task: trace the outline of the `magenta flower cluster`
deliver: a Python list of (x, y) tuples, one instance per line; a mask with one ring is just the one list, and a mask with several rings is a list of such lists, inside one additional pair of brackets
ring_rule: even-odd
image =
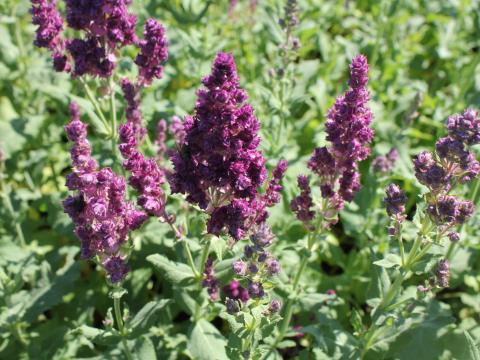
[(122, 155), (124, 157), (123, 166), (131, 174), (128, 180), (130, 185), (137, 191), (139, 195), (137, 203), (151, 216), (157, 217), (164, 221), (170, 221), (165, 211), (165, 206), (166, 198), (162, 186), (165, 181), (165, 174), (154, 158), (147, 159), (138, 149), (139, 143), (147, 131), (141, 125), (141, 116), (136, 97), (136, 91), (133, 85), (126, 78), (122, 82), (122, 87), (127, 104), (127, 122), (123, 124), (119, 127), (119, 133), (120, 143), (119, 148)]
[(360, 186), (357, 162), (366, 159), (370, 152), (367, 146), (372, 140), (374, 132), (369, 126), (372, 120), (372, 113), (367, 105), (369, 98), (369, 93), (366, 87), (368, 80), (368, 65), (366, 57), (358, 54), (352, 61), (350, 68), (350, 89), (343, 95), (337, 98), (335, 103), (328, 113), (326, 125), (327, 140), (331, 142), (331, 146), (316, 149), (308, 164), (309, 168), (320, 177), (321, 191), (324, 198), (340, 197), (344, 201), (352, 201), (354, 194), (358, 191)]
[(66, 22), (71, 29), (83, 32), (84, 36), (72, 39), (63, 37), (63, 27), (64, 21), (57, 7), (55, 0), (31, 0), (32, 6), (31, 10), (33, 23), (38, 26), (36, 34), (35, 45), (49, 49), (52, 53), (53, 64), (56, 71), (63, 72), (71, 72), (73, 77), (88, 75), (105, 78), (110, 77), (117, 64), (118, 49), (128, 45), (135, 45), (141, 48), (136, 60), (139, 70), (138, 82), (144, 85), (150, 84), (153, 79), (161, 77), (162, 69), (161, 64), (167, 60), (167, 42), (164, 35), (164, 29), (155, 19), (148, 20), (145, 26), (145, 40), (138, 40), (135, 31), (137, 20), (134, 14), (129, 13), (130, 0), (65, 0)]
[(252, 223), (259, 223), (265, 220), (267, 216), (265, 208), (278, 201), (278, 195), (280, 178), (287, 166), (283, 161), (279, 166), (265, 197), (259, 195), (258, 190), (265, 182), (267, 175), (264, 157), (258, 149), (260, 139), (258, 135), (259, 123), (253, 114), (254, 110), (246, 101), (248, 95), (240, 86), (235, 63), (232, 54), (220, 53), (215, 58), (211, 74), (202, 80), (205, 87), (197, 92), (198, 99), (193, 117), (186, 117), (183, 124), (185, 133), (184, 141), (171, 156), (174, 169), (169, 181), (173, 193), (187, 194), (187, 201), (198, 205), (210, 215), (207, 227), (209, 233), (218, 235), (224, 230), (236, 240), (244, 236)]
[(109, 168), (99, 168), (97, 163), (91, 154), (91, 146), (87, 138), (87, 125), (80, 121), (79, 110), (77, 104), (71, 103), (71, 110), (72, 117), (70, 122), (65, 128), (69, 140), (73, 142), (71, 156), (73, 171), (67, 178), (66, 184), (69, 189), (78, 193), (67, 198), (63, 202), (65, 212), (70, 216), (75, 225), (75, 232), (81, 243), (81, 256), (86, 259), (98, 256), (113, 283), (123, 280), (128, 271), (122, 255), (121, 247), (127, 240), (129, 231), (139, 228), (148, 217), (145, 213), (135, 208), (133, 204), (125, 200), (126, 183), (122, 177), (116, 174)]
[[(355, 194), (360, 189), (360, 177), (357, 162), (366, 159), (370, 152), (368, 145), (372, 140), (374, 132), (369, 126), (372, 120), (372, 113), (368, 106), (369, 93), (366, 87), (368, 80), (368, 65), (366, 57), (362, 55), (354, 57), (350, 66), (349, 90), (343, 95), (338, 97), (335, 103), (328, 113), (326, 124), (327, 139), (331, 145), (317, 148), (308, 163), (309, 169), (319, 177), (320, 189), (323, 198), (328, 200), (328, 206), (322, 209), (325, 218), (329, 218), (343, 208), (344, 201), (352, 201)], [(308, 222), (312, 216), (310, 209), (311, 205), (308, 179), (299, 178), (299, 185), (303, 193), (292, 201), (291, 207), (301, 221)]]
[[(420, 183), (429, 188), (430, 192), (428, 199), (427, 213), (430, 217), (444, 232), (458, 224), (463, 224), (474, 213), (474, 204), (468, 200), (462, 200), (451, 194), (452, 189), (460, 183), (466, 183), (477, 177), (480, 172), (480, 164), (476, 159), (474, 153), (468, 150), (466, 146), (480, 143), (480, 119), (474, 110), (468, 109), (461, 115), (450, 116), (447, 123), (448, 136), (437, 140), (434, 153), (426, 151), (420, 153), (414, 161), (415, 174)], [(458, 241), (459, 237), (456, 232), (451, 232), (448, 237), (453, 241)]]

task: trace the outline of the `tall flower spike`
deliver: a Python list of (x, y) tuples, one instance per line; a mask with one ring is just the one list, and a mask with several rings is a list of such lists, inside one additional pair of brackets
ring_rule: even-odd
[(197, 204), (211, 214), (207, 231), (217, 235), (224, 229), (235, 239), (241, 238), (247, 230), (246, 222), (252, 215), (251, 203), (257, 198), (257, 191), (266, 179), (265, 159), (257, 148), (260, 141), (258, 134), (259, 124), (253, 113), (253, 108), (245, 102), (247, 95), (239, 85), (239, 81), (234, 60), (232, 54), (220, 53), (215, 58), (211, 74), (202, 80), (205, 87), (197, 92), (198, 99), (196, 104), (194, 117), (185, 117), (184, 126), (186, 135), (184, 144), (170, 156), (175, 170), (169, 180), (173, 193), (182, 193), (187, 195), (187, 201)]
[(128, 106), (126, 112), (128, 121), (119, 127), (119, 133), (120, 143), (119, 148), (121, 153), (124, 158), (123, 167), (130, 172), (129, 183), (139, 194), (137, 203), (151, 216), (159, 217), (163, 221), (170, 221), (165, 211), (165, 195), (162, 186), (165, 180), (165, 174), (154, 159), (147, 159), (138, 149), (139, 142), (147, 131), (141, 125), (141, 115), (138, 106), (135, 89), (129, 81), (125, 79), (122, 82), (122, 87)]
[[(341, 208), (342, 201), (352, 201), (354, 194), (360, 189), (359, 176), (357, 168), (357, 162), (366, 159), (370, 152), (368, 145), (372, 140), (374, 132), (369, 126), (372, 120), (372, 114), (368, 106), (369, 95), (366, 85), (368, 81), (368, 65), (366, 57), (361, 54), (353, 58), (350, 68), (349, 90), (343, 95), (338, 97), (333, 107), (329, 110), (326, 125), (327, 139), (332, 144), (328, 147), (317, 148), (308, 164), (309, 168), (320, 177), (321, 188), (323, 197), (332, 199), (336, 204), (332, 207)], [(333, 196), (338, 193), (337, 197)]]
[(139, 68), (139, 74), (138, 79), (140, 84), (146, 85), (150, 85), (155, 78), (160, 79), (163, 73), (163, 64), (168, 60), (168, 44), (163, 26), (159, 22), (154, 19), (148, 19), (145, 25), (144, 40), (140, 41), (139, 46), (141, 50), (136, 59), (135, 62)]
[(147, 218), (146, 214), (134, 208), (133, 204), (125, 201), (125, 180), (108, 168), (98, 169), (97, 163), (91, 155), (91, 146), (87, 139), (87, 125), (81, 122), (78, 107), (74, 102), (70, 105), (71, 115), (71, 121), (65, 128), (68, 139), (74, 143), (71, 152), (73, 171), (67, 178), (67, 187), (72, 191), (77, 191), (76, 195), (67, 197), (63, 202), (64, 210), (71, 218), (75, 225), (75, 232), (81, 243), (81, 254), (83, 258), (99, 257), (112, 282), (119, 282), (125, 277), (128, 271), (121, 253), (121, 247), (127, 240), (129, 231), (139, 228)]

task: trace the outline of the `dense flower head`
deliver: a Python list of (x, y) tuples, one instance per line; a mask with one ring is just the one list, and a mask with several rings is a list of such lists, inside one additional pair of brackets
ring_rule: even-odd
[(173, 193), (182, 193), (187, 195), (187, 201), (198, 205), (212, 214), (208, 226), (209, 232), (217, 234), (224, 229), (234, 238), (238, 239), (245, 234), (247, 227), (246, 221), (255, 215), (250, 205), (257, 199), (258, 189), (266, 180), (265, 158), (257, 148), (260, 141), (258, 134), (259, 124), (253, 113), (253, 108), (245, 102), (247, 96), (244, 90), (240, 88), (235, 64), (232, 54), (219, 53), (214, 61), (211, 74), (202, 80), (205, 87), (197, 92), (198, 97), (194, 117), (186, 117), (184, 123), (185, 141), (179, 149), (171, 155), (174, 171), (169, 180)]
[(163, 26), (155, 19), (148, 19), (145, 25), (144, 39), (139, 42), (140, 52), (136, 58), (135, 62), (139, 68), (139, 82), (144, 85), (150, 85), (155, 78), (159, 79), (162, 77), (163, 69), (163, 64), (168, 60), (168, 42), (165, 36), (165, 31)]
[(298, 15), (299, 9), (297, 0), (287, 0), (287, 1), (284, 8), (284, 18), (279, 21), (280, 26), (289, 30), (289, 31), (294, 27), (298, 25), (299, 21)]
[(202, 286), (207, 289), (209, 296), (212, 301), (218, 301), (220, 294), (219, 281), (215, 278), (214, 273), (214, 257), (209, 256), (205, 264), (204, 268)]
[(71, 153), (73, 172), (67, 176), (67, 186), (72, 192), (76, 190), (77, 194), (67, 197), (63, 202), (64, 210), (72, 219), (75, 225), (75, 232), (81, 243), (81, 254), (83, 258), (91, 258), (95, 256), (99, 256), (112, 282), (117, 282), (123, 279), (128, 271), (122, 259), (119, 255), (121, 246), (127, 241), (129, 231), (139, 228), (147, 218), (145, 213), (136, 209), (130, 202), (125, 201), (126, 184), (124, 179), (109, 168), (99, 169), (97, 163), (91, 155), (91, 146), (87, 139), (87, 126), (80, 121), (79, 110), (77, 104), (71, 104), (71, 121), (65, 128), (69, 140), (73, 142)]
[(63, 20), (57, 8), (55, 0), (31, 0), (32, 6), (31, 10), (33, 24), (38, 26), (36, 33), (36, 37), (33, 44), (38, 47), (46, 48), (50, 50), (55, 50), (62, 46), (61, 34), (63, 30)]
[(332, 144), (328, 147), (321, 147), (316, 149), (307, 166), (320, 177), (320, 188), (324, 198), (335, 198), (335, 207), (342, 207), (341, 201), (352, 201), (355, 194), (360, 189), (360, 179), (357, 167), (357, 162), (366, 159), (370, 152), (368, 145), (373, 137), (373, 131), (369, 126), (372, 120), (372, 114), (367, 105), (369, 98), (369, 94), (366, 85), (368, 81), (368, 65), (366, 57), (358, 54), (352, 61), (350, 68), (350, 78), (349, 83), (350, 87), (346, 93), (338, 98), (328, 113), (326, 125), (327, 139)]
[(107, 39), (112, 48), (116, 44), (127, 45), (135, 43), (137, 39), (135, 34), (136, 16), (128, 13), (128, 5), (132, 2), (129, 0), (65, 0), (66, 6), (66, 17), (68, 25), (75, 30), (82, 30), (94, 37)]
[(420, 182), (424, 185), (428, 187), (432, 190), (437, 191), (445, 188), (449, 186), (450, 181), (451, 177), (443, 167), (435, 161), (433, 156), (431, 152), (424, 151), (419, 154), (414, 161), (415, 175)]
[(381, 155), (375, 158), (372, 163), (373, 170), (376, 172), (383, 173), (387, 173), (391, 171), (392, 171), (398, 158), (398, 151), (394, 148), (393, 148), (385, 155)]
[(454, 196), (450, 195), (441, 195), (435, 202), (428, 205), (427, 212), (436, 223), (440, 225), (445, 224), (455, 225), (465, 223), (473, 214), (475, 207), (471, 201), (467, 200), (461, 200)]
[(480, 143), (480, 118), (478, 112), (472, 109), (466, 109), (462, 115), (457, 114), (449, 117), (447, 123), (447, 127), (449, 135), (453, 138), (469, 145), (472, 145)]
[(308, 226), (308, 225), (315, 215), (315, 213), (312, 209), (313, 205), (313, 200), (311, 196), (311, 190), (308, 177), (304, 175), (300, 175), (297, 180), (301, 193), (291, 201), (290, 206), (291, 210), (296, 214), (297, 218)]
[(74, 66), (72, 74), (73, 77), (82, 76), (88, 74), (93, 76), (97, 76), (105, 78), (111, 76), (116, 64), (116, 59), (114, 55), (106, 52), (105, 47), (101, 44), (97, 38), (90, 37), (86, 39), (78, 39), (68, 40), (66, 44), (66, 48), (73, 60)]
[(386, 190), (386, 197), (384, 198), (384, 202), (387, 212), (389, 216), (401, 215), (405, 213), (405, 206), (408, 199), (404, 193), (398, 185), (394, 184), (390, 184)]

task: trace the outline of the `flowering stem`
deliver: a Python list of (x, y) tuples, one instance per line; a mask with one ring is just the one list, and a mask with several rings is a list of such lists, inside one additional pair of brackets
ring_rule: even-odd
[(133, 360), (133, 357), (128, 347), (127, 341), (126, 341), (125, 337), (126, 333), (124, 325), (121, 314), (120, 302), (120, 298), (116, 297), (114, 297), (114, 309), (115, 317), (117, 324), (117, 326), (121, 336), (125, 354), (128, 360)]
[(284, 337), (290, 323), (293, 313), (293, 306), (295, 302), (296, 298), (296, 293), (300, 279), (308, 263), (313, 246), (315, 244), (315, 240), (319, 233), (321, 229), (321, 223), (323, 217), (319, 216), (319, 220), (316, 227), (314, 231), (309, 233), (307, 240), (307, 251), (303, 255), (299, 268), (294, 278), (292, 286), (292, 296), (289, 298), (285, 307), (285, 315), (280, 328), (279, 334), (276, 339), (274, 346), (284, 339)]

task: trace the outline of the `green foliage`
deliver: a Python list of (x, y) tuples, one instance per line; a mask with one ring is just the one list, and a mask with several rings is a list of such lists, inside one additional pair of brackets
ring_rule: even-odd
[[(399, 244), (387, 235), (388, 219), (382, 206), (383, 188), (391, 181), (400, 184), (409, 197), (403, 241), (406, 250), (412, 249), (425, 212), (419, 205), (426, 190), (414, 178), (411, 156), (434, 146), (435, 140), (445, 134), (443, 125), (448, 116), (470, 106), (480, 108), (480, 24), (477, 1), (452, 0), (410, 1), (326, 1), (300, 0), (300, 25), (294, 30), (301, 43), (298, 53), (284, 69), (279, 46), (286, 41), (278, 20), (283, 14), (284, 0), (259, 1), (256, 10), (250, 10), (249, 1), (242, 1), (229, 13), (228, 1), (170, 0), (132, 1), (140, 23), (151, 16), (158, 18), (167, 28), (170, 50), (164, 77), (142, 93), (142, 114), (152, 140), (158, 119), (191, 114), (202, 77), (207, 74), (216, 51), (230, 51), (234, 53), (240, 78), (261, 123), (262, 147), (270, 171), (281, 157), (289, 161), (281, 203), (271, 210), (269, 222), (277, 238), (271, 250), (280, 260), (282, 270), (271, 297), (294, 302), (292, 321), (281, 341), (275, 342), (284, 313), (266, 316), (266, 306), (248, 307), (236, 315), (228, 314), (222, 301), (212, 304), (189, 265), (186, 250), (168, 226), (153, 219), (132, 235), (131, 272), (123, 285), (128, 292), (120, 294), (126, 333), (119, 332), (102, 267), (79, 259), (79, 243), (60, 202), (67, 196), (64, 176), (70, 172), (69, 147), (62, 128), (68, 120), (68, 103), (74, 99), (80, 106), (83, 120), (87, 121), (94, 154), (102, 165), (112, 166), (108, 131), (78, 81), (53, 71), (48, 54), (32, 45), (35, 27), (31, 25), (28, 0), (0, 0), (0, 147), (6, 158), (0, 169), (0, 359), (122, 359), (124, 343), (135, 359), (241, 359), (243, 349), (257, 347), (249, 356), (256, 359), (432, 359), (480, 360), (479, 214), (462, 228), (462, 240), (452, 255), (450, 288), (423, 295), (415, 290), (435, 274), (435, 265), (449, 243), (435, 244), (427, 255), (413, 264), (400, 289), (394, 281), (403, 271)], [(370, 159), (361, 164), (362, 190), (344, 210), (330, 233), (320, 236), (308, 254), (301, 253), (308, 235), (289, 209), (289, 201), (297, 194), (296, 177), (306, 171), (306, 161), (315, 147), (325, 144), (324, 123), (328, 109), (346, 86), (348, 61), (359, 52), (368, 56), (371, 74), (369, 84), (376, 134)], [(205, 221), (196, 207), (186, 207), (184, 199), (175, 195), (167, 205), (187, 234), (196, 269), (201, 267)], [(216, 258), (215, 273), (221, 287), (232, 281), (232, 262), (241, 256), (245, 241), (230, 245), (223, 237), (210, 240), (210, 254)], [(400, 158), (392, 172), (381, 176), (371, 172), (371, 158), (396, 147)], [(131, 57), (137, 55), (134, 47), (118, 55), (122, 75), (134, 75)], [(303, 255), (310, 256), (298, 286), (300, 295), (292, 292), (292, 283)], [(479, 201), (474, 182), (464, 195)], [(148, 141), (141, 150), (153, 155), (156, 149)], [(103, 85), (98, 79), (88, 80), (93, 89)], [(100, 106), (106, 111), (107, 98), (99, 97)], [(391, 295), (392, 301), (386, 305), (380, 300)]]

